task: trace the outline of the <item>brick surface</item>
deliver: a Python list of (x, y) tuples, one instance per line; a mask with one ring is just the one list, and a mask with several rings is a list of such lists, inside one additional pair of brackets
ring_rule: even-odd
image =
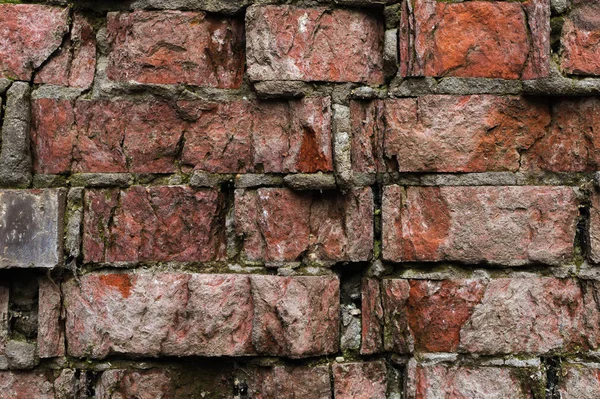
[(284, 80), (342, 82), (360, 82), (374, 84), (383, 83), (383, 24), (370, 13), (358, 11), (337, 9), (333, 11), (318, 7), (310, 8), (299, 8), (291, 6), (251, 6), (246, 13), (246, 24), (248, 75), (253, 81)]
[(62, 263), (62, 242), (65, 195), (64, 190), (58, 189), (48, 189), (44, 190), (0, 190), (0, 247), (2, 251), (0, 255), (0, 269), (16, 267), (21, 268), (37, 267), (46, 268), (52, 268)]
[(385, 362), (379, 361), (374, 362), (333, 364), (332, 369), (334, 383), (334, 393), (336, 399), (386, 399), (387, 383), (386, 385), (387, 375)]
[(532, 374), (528, 369), (522, 370), (511, 368), (487, 367), (449, 367), (445, 365), (430, 365), (412, 364), (408, 373), (409, 376), (407, 398), (412, 399), (464, 398), (477, 399), (534, 398), (534, 392), (537, 392), (535, 384), (528, 381), (524, 375)]
[(0, 78), (4, 77), (17, 80), (30, 80), (35, 69), (39, 67), (58, 49), (62, 42), (62, 36), (68, 32), (68, 9), (41, 5), (19, 4), (0, 4)]
[(258, 368), (254, 369), (248, 383), (249, 392), (252, 398), (261, 399), (276, 399), (281, 397), (284, 392), (291, 393), (298, 398), (331, 399), (330, 376), (328, 364), (321, 366), (310, 367), (300, 366), (276, 366), (269, 368)]
[(384, 350), (405, 354), (414, 350), (418, 352), (454, 352), (492, 355), (509, 354), (542, 354), (560, 350), (593, 350), (598, 347), (599, 338), (596, 326), (600, 318), (594, 297), (597, 287), (590, 284), (581, 284), (574, 280), (532, 277), (528, 278), (499, 278), (489, 282), (461, 279), (440, 281), (389, 279), (383, 280), (382, 299), (384, 314)]
[(103, 358), (112, 354), (124, 354), (146, 356), (243, 356), (257, 353), (295, 357), (304, 357), (336, 352), (339, 338), (337, 326), (339, 319), (339, 283), (336, 278), (320, 277), (294, 277), (190, 274), (186, 273), (127, 273), (123, 274), (88, 274), (77, 281), (71, 280), (63, 285), (66, 311), (66, 333), (69, 355), (80, 357)]
[(222, 88), (237, 88), (241, 86), (244, 69), (243, 33), (242, 22), (236, 19), (215, 16), (201, 12), (161, 11), (135, 11), (131, 13), (108, 13), (107, 34), (109, 48), (107, 74), (109, 78), (118, 81), (129, 81), (154, 84), (175, 84), (179, 83)]
[(365, 278), (362, 282), (361, 291), (362, 313), (361, 345), (360, 354), (371, 354), (381, 350), (383, 343), (383, 310), (381, 296), (381, 286), (379, 280), (371, 278)]
[(195, 190), (189, 187), (179, 186), (159, 186), (151, 187), (135, 186), (126, 190), (111, 189), (107, 190), (87, 190), (84, 195), (83, 249), (85, 262), (185, 261), (206, 261), (223, 259), (225, 250), (224, 223), (221, 214), (224, 198), (217, 190)]
[(592, 399), (597, 398), (600, 391), (600, 370), (596, 368), (591, 368), (584, 365), (565, 365), (561, 371), (561, 379), (558, 391), (562, 399)]
[(416, 98), (393, 99), (351, 103), (352, 133), (352, 156), (353, 170), (360, 172), (382, 172), (389, 171), (412, 172), (463, 172), (516, 171), (520, 168), (521, 153), (530, 148), (536, 141), (544, 136), (551, 119), (550, 109), (546, 101), (513, 96), (474, 95), (470, 96), (428, 95)]
[(52, 382), (48, 380), (44, 373), (39, 371), (35, 372), (18, 372), (0, 371), (0, 399), (28, 398), (45, 399), (53, 399), (56, 397)]
[(159, 398), (168, 399), (175, 398), (169, 373), (165, 370), (160, 369), (140, 370), (136, 370), (115, 369), (103, 372), (95, 388), (96, 399), (131, 398)]
[(486, 263), (513, 266), (535, 263), (558, 265), (571, 260), (573, 255), (573, 243), (578, 210), (574, 189), (567, 187), (410, 187), (406, 190), (398, 186), (389, 186), (384, 189), (382, 214), (383, 224), (383, 258), (393, 261), (458, 261), (471, 264)]
[(253, 323), (252, 338), (255, 348), (259, 353), (277, 356), (302, 357), (323, 355), (337, 352), (339, 344), (339, 279), (332, 277), (281, 277), (253, 276), (251, 280), (255, 322)]
[(590, 217), (589, 222), (589, 231), (590, 259), (596, 263), (600, 263), (600, 196), (598, 193), (594, 193), (591, 197)]
[(520, 79), (532, 79), (547, 76), (549, 71), (550, 0), (530, 0), (522, 3), (501, 1), (452, 3), (432, 0), (419, 0), (404, 4), (400, 27), (400, 43), (401, 75), (406, 76), (445, 76)]
[(570, 74), (581, 75), (600, 75), (600, 4), (596, 1), (590, 1), (588, 2), (578, 2), (570, 13), (566, 17), (563, 25), (561, 39), (561, 66), (564, 71)]
[(38, 310), (38, 354), (40, 358), (47, 358), (64, 356), (65, 352), (64, 341), (64, 334), (61, 325), (61, 303), (62, 301), (60, 287), (57, 283), (46, 277), (42, 277), (38, 279), (39, 286), (38, 303), (39, 303)]
[(63, 45), (54, 57), (42, 67), (35, 77), (35, 83), (41, 83), (68, 86), (86, 89), (90, 87), (94, 79), (96, 63), (96, 39), (93, 27), (89, 20), (81, 14), (76, 13), (73, 18), (71, 34), (65, 45)]
[(215, 103), (180, 101), (173, 107), (165, 102), (153, 100), (140, 102), (125, 100), (86, 100), (72, 101), (41, 98), (32, 103), (32, 136), (34, 156), (34, 170), (39, 173), (88, 172), (92, 173), (121, 172), (148, 173), (173, 173), (180, 162), (185, 172), (193, 169), (215, 173), (269, 172), (274, 173), (331, 171), (333, 167), (330, 129), (331, 115), (329, 98), (312, 98), (301, 100), (269, 102), (236, 101), (229, 103)]
[(243, 239), (243, 253), (249, 260), (280, 261), (294, 261), (306, 256), (311, 260), (332, 261), (364, 261), (370, 258), (372, 249), (373, 231), (373, 196), (371, 188), (353, 189), (345, 197), (337, 194), (309, 192), (301, 193), (279, 188), (262, 188), (255, 191), (236, 191), (235, 210), (237, 232)]
[(595, 97), (583, 97), (581, 98), (564, 98), (554, 101), (552, 105), (552, 121), (547, 129), (547, 133), (525, 152), (522, 157), (522, 168), (529, 171), (570, 172), (591, 172), (600, 169), (600, 138), (596, 132), (600, 131), (600, 100)]

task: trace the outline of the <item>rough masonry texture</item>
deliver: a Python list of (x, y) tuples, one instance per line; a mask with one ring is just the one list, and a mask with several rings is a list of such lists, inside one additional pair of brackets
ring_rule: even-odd
[(598, 399), (600, 388), (600, 0), (123, 0), (0, 1), (0, 399), (284, 399)]

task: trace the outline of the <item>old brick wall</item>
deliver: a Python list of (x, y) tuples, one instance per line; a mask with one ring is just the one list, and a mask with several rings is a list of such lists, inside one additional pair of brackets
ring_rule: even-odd
[(600, 397), (600, 191), (594, 174), (600, 170), (600, 0), (160, 0), (92, 1), (41, 0), (26, 4), (0, 1), (0, 399), (27, 398), (195, 398), (404, 399), (467, 398), (596, 399)]

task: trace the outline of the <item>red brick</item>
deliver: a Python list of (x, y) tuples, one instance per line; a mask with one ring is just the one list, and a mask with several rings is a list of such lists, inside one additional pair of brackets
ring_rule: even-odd
[(52, 399), (56, 398), (53, 384), (48, 379), (44, 373), (40, 371), (34, 372), (20, 372), (0, 371), (0, 399), (30, 398), (41, 399)]
[(547, 76), (549, 72), (549, 63), (550, 7), (549, 0), (530, 0), (522, 3), (502, 1), (451, 3), (434, 0), (417, 0), (410, 3), (405, 3), (400, 26), (400, 42), (401, 76), (445, 76), (520, 79), (532, 79)]
[(73, 18), (73, 24), (70, 37), (53, 58), (47, 63), (43, 67), (35, 76), (35, 83), (42, 83), (68, 86), (87, 89), (93, 84), (96, 62), (96, 41), (94, 29), (88, 20), (80, 14), (76, 13)]
[(127, 190), (110, 189), (106, 190), (89, 190), (85, 192), (84, 205), (83, 248), (85, 262), (127, 262), (150, 261), (208, 261), (223, 259), (225, 250), (224, 223), (220, 215), (224, 198), (217, 190), (195, 190), (189, 187), (177, 186), (159, 186), (149, 187), (135, 186)]
[(74, 102), (44, 98), (34, 100), (32, 106), (32, 135), (34, 158), (34, 170), (39, 173), (89, 172), (94, 173), (123, 172), (146, 173), (171, 173), (177, 171), (177, 165), (180, 161), (185, 171), (193, 169), (216, 173), (270, 172), (274, 173), (331, 171), (333, 169), (330, 131), (331, 115), (329, 98), (310, 98), (294, 101), (266, 102), (237, 101), (229, 103), (181, 102), (174, 108), (165, 102), (155, 101), (134, 102), (127, 100), (80, 100)]
[(329, 261), (367, 261), (371, 256), (373, 236), (373, 195), (370, 188), (354, 189), (345, 195), (329, 193), (305, 192), (297, 192), (280, 188), (262, 188), (255, 191), (236, 191), (235, 209), (237, 234), (243, 238), (243, 253), (249, 260), (280, 261), (296, 261), (305, 256), (312, 260)]
[(151, 398), (174, 399), (175, 397), (171, 386), (172, 382), (169, 373), (165, 370), (161, 369), (139, 370), (114, 369), (103, 372), (99, 380), (95, 389), (95, 394), (97, 399), (130, 398), (150, 399)]
[(598, 193), (594, 192), (591, 197), (590, 219), (589, 224), (590, 257), (592, 261), (596, 263), (600, 263), (600, 196)]
[(566, 18), (562, 29), (561, 42), (562, 47), (561, 54), (561, 66), (564, 71), (570, 74), (583, 75), (600, 75), (600, 4), (596, 1), (579, 2)]
[(251, 374), (249, 384), (249, 389), (250, 397), (257, 399), (277, 399), (281, 398), (283, 394), (292, 394), (298, 398), (323, 399), (331, 399), (331, 393), (329, 369), (328, 365), (311, 367), (299, 366), (276, 366), (268, 368), (255, 368)]
[(129, 13), (108, 13), (107, 33), (109, 48), (107, 74), (110, 79), (117, 81), (129, 81), (153, 84), (187, 84), (223, 88), (237, 88), (241, 86), (244, 68), (243, 33), (242, 21), (236, 19), (215, 16), (201, 12), (159, 11), (137, 11)]
[(383, 344), (382, 340), (383, 336), (383, 311), (381, 299), (381, 288), (379, 280), (370, 278), (365, 278), (362, 282), (362, 295), (361, 299), (362, 305), (362, 313), (361, 354), (372, 354), (381, 350)]
[(384, 362), (380, 361), (371, 362), (334, 364), (332, 367), (333, 372), (335, 399), (386, 399), (387, 383), (386, 366)]
[(574, 190), (568, 187), (538, 187), (534, 186), (506, 187), (411, 187), (404, 189), (398, 186), (387, 186), (384, 191), (382, 208), (383, 228), (383, 257), (391, 261), (457, 261), (470, 264), (484, 263), (513, 266), (537, 263), (556, 265), (572, 260), (575, 229), (578, 213), (578, 205)]
[(31, 79), (34, 70), (42, 65), (61, 44), (63, 35), (68, 32), (68, 9), (40, 5), (20, 4), (0, 4), (0, 78), (7, 78), (27, 81)]
[(535, 141), (544, 136), (551, 119), (549, 106), (543, 101), (514, 96), (475, 95), (466, 96), (428, 95), (416, 98), (393, 99), (351, 103), (352, 127), (352, 154), (353, 170), (360, 172), (384, 172), (389, 171), (412, 172), (462, 172), (517, 171), (520, 166), (520, 153), (531, 147)]
[(532, 370), (526, 369), (522, 370), (514, 368), (484, 367), (464, 367), (456, 366), (411, 364), (408, 374), (409, 378), (407, 393), (407, 399), (467, 398), (474, 399), (534, 398), (533, 392), (537, 392), (537, 385), (522, 375), (533, 374)]
[(552, 122), (547, 129), (547, 134), (541, 138), (527, 151), (522, 155), (522, 169), (534, 171), (564, 172), (591, 172), (600, 169), (600, 135), (596, 132), (600, 132), (600, 99), (593, 97), (584, 97), (582, 98), (565, 98), (556, 100), (552, 106)]
[(597, 368), (591, 368), (581, 365), (574, 364), (563, 366), (560, 372), (559, 394), (561, 399), (596, 399), (600, 390), (600, 370)]
[(463, 325), (460, 335), (459, 351), (474, 352), (489, 354), (528, 353), (546, 353), (552, 351), (566, 351), (596, 349), (600, 340), (597, 328), (600, 318), (591, 288), (583, 290), (581, 284), (573, 280), (561, 280), (550, 278), (495, 279), (488, 284), (481, 302), (475, 309), (469, 320)]
[(326, 355), (337, 352), (339, 340), (339, 280), (335, 277), (297, 277), (253, 276), (251, 280), (252, 284), (252, 296), (254, 308), (254, 321), (252, 333), (252, 340), (258, 353), (276, 356), (302, 357)]
[(407, 308), (407, 317), (410, 330), (414, 336), (415, 351), (432, 352), (456, 352), (459, 343), (461, 327), (471, 316), (476, 305), (480, 303), (485, 289), (485, 284), (476, 280), (447, 280), (443, 281), (411, 280), (409, 296), (406, 304)]
[(38, 278), (39, 287), (38, 304), (39, 302), (38, 317), (38, 354), (40, 358), (47, 358), (64, 356), (65, 352), (64, 341), (64, 334), (61, 327), (60, 314), (61, 316), (61, 303), (62, 301), (60, 287), (57, 282), (53, 281), (47, 277)]
[(317, 356), (337, 352), (339, 337), (339, 280), (334, 277), (295, 277), (191, 274), (187, 273), (113, 273), (109, 274), (88, 274), (63, 284), (64, 301), (66, 310), (66, 332), (69, 356), (101, 358), (115, 354), (146, 356), (240, 356), (258, 354), (297, 357)]
[(375, 328), (383, 328), (384, 344), (383, 350), (398, 353), (423, 352), (447, 352), (474, 353), (488, 355), (517, 354), (545, 354), (557, 351), (595, 350), (600, 342), (597, 327), (600, 317), (594, 296), (598, 289), (597, 285), (551, 278), (496, 278), (490, 281), (458, 279), (437, 281), (394, 279), (383, 280), (382, 300), (384, 314), (383, 325)]
[(252, 303), (249, 277), (240, 275), (209, 275), (178, 273), (132, 273), (128, 274), (90, 274), (80, 277), (79, 282), (71, 280), (63, 284), (66, 312), (66, 332), (69, 355), (80, 357), (103, 358), (111, 354), (123, 354), (147, 356), (171, 355), (176, 356), (240, 356), (254, 353), (252, 345)]
[(309, 8), (299, 8), (291, 6), (269, 6), (250, 6), (246, 15), (248, 76), (255, 81), (282, 80), (344, 82), (360, 82), (372, 84), (383, 84), (383, 23), (371, 14), (359, 11), (338, 9), (334, 11), (319, 7)]
[(410, 292), (410, 286), (407, 280), (397, 279), (385, 279), (382, 285), (382, 303), (384, 315), (384, 331), (383, 340), (384, 350), (400, 353), (408, 353), (413, 351), (414, 347), (414, 340), (409, 330), (406, 306)]

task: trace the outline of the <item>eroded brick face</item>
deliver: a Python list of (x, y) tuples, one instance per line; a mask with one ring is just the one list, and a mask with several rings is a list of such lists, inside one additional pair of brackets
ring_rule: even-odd
[(73, 101), (44, 98), (33, 101), (33, 125), (32, 136), (35, 159), (34, 169), (40, 173), (63, 173), (67, 172), (108, 173), (134, 172), (139, 173), (174, 173), (179, 163), (184, 171), (198, 170), (215, 173), (269, 172), (274, 173), (331, 171), (333, 167), (330, 130), (331, 115), (329, 98), (310, 98), (305, 100), (269, 102), (237, 101), (226, 103), (211, 103), (196, 101), (181, 101), (172, 106), (165, 101), (81, 100)]
[(574, 190), (568, 187), (413, 187), (405, 189), (398, 186), (389, 186), (383, 192), (383, 258), (392, 261), (457, 261), (471, 264), (486, 263), (516, 266), (532, 263), (559, 264), (572, 258), (578, 207)]
[(576, 75), (600, 75), (600, 3), (595, 1), (583, 2), (579, 1), (574, 5), (574, 9), (567, 16), (562, 30), (561, 45), (562, 43), (561, 56), (562, 54), (561, 66), (565, 72)]
[(549, 21), (550, 7), (549, 0), (531, 0), (523, 2), (488, 1), (449, 2), (434, 0), (419, 0), (404, 3), (400, 29), (400, 45), (401, 75), (406, 76), (430, 76), (441, 77), (446, 76), (515, 79), (532, 79), (547, 76), (549, 71)]
[(269, 6), (252, 6), (246, 14), (248, 76), (255, 81), (284, 80), (340, 82), (361, 82), (371, 84), (383, 83), (383, 27), (377, 17), (367, 12), (340, 9), (331, 11), (324, 8), (300, 8), (292, 6)]
[(243, 35), (243, 27), (240, 19), (226, 18), (201, 12), (161, 11), (137, 11), (130, 13), (112, 13), (108, 14), (107, 31), (108, 44), (110, 48), (107, 74), (110, 79), (125, 82), (129, 81), (153, 84), (185, 84), (223, 88), (237, 88), (241, 85), (244, 68)]
[(86, 191), (84, 202), (85, 211), (83, 248), (85, 262), (127, 262), (150, 261), (200, 261), (221, 260), (224, 255), (223, 219), (221, 214), (223, 205), (223, 198), (217, 190), (195, 190), (191, 188), (174, 186), (148, 187), (136, 186), (126, 190), (111, 189)]

